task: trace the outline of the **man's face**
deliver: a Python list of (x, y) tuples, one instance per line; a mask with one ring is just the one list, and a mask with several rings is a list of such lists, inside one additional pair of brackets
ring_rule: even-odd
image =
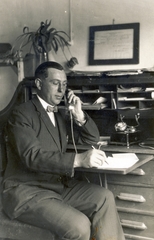
[(60, 70), (52, 68), (49, 68), (48, 71), (48, 77), (45, 79), (41, 81), (41, 84), (39, 93), (40, 97), (46, 101), (48, 103), (52, 105), (58, 105), (61, 101), (65, 93), (65, 92), (67, 85), (67, 80), (66, 75), (64, 71), (65, 70)]

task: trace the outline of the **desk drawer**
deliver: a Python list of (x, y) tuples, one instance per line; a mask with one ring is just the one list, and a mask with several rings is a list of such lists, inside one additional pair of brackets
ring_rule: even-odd
[(154, 171), (153, 173), (154, 165), (154, 160), (151, 160), (151, 161), (147, 163), (140, 167), (144, 172), (145, 174), (140, 176), (138, 175), (127, 174), (125, 175), (111, 174), (107, 174), (107, 179), (110, 183), (110, 181), (115, 182), (124, 182), (137, 183), (139, 185), (152, 185), (154, 188)]
[[(121, 223), (123, 227), (124, 233), (127, 234), (134, 235), (140, 237), (145, 237), (154, 239), (154, 217), (144, 216), (143, 215), (131, 214), (119, 212), (119, 215)], [(141, 238), (131, 238), (133, 239), (137, 239), (139, 240)]]
[(126, 186), (114, 185), (108, 184), (108, 188), (112, 191), (115, 197), (116, 205), (121, 207), (124, 208), (130, 208), (137, 209), (137, 212), (146, 212), (146, 211), (154, 214), (154, 189), (152, 188), (142, 188)]

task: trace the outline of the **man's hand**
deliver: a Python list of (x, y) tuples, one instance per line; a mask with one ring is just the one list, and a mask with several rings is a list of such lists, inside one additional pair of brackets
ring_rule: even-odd
[(81, 120), (81, 122), (85, 120), (84, 114), (82, 110), (82, 103), (79, 97), (76, 96), (72, 90), (71, 89), (68, 93), (68, 104), (72, 104), (73, 105), (73, 109), (71, 111), (74, 118), (80, 122)]
[(89, 150), (85, 152), (78, 154), (76, 154), (74, 163), (74, 167), (83, 167), (88, 168), (97, 167), (95, 168), (102, 166), (106, 159), (105, 151), (104, 153), (102, 150), (96, 149), (91, 149), (93, 150)]

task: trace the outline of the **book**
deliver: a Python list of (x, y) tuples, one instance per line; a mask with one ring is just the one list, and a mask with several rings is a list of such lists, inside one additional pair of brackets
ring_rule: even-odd
[(126, 169), (131, 167), (136, 163), (140, 160), (139, 159), (135, 153), (118, 153), (116, 154), (112, 154), (112, 158), (111, 156), (107, 157), (105, 162), (104, 162), (102, 166), (98, 167), (98, 169), (112, 169), (110, 170), (116, 169), (114, 170), (119, 169)]

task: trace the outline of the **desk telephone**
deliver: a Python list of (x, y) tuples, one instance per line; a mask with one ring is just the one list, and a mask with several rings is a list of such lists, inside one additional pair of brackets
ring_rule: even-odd
[(127, 145), (127, 147), (129, 147), (131, 143), (132, 144), (139, 142), (140, 142), (141, 138), (141, 132), (138, 128), (140, 124), (139, 123), (140, 114), (138, 112), (135, 116), (136, 124), (135, 126), (131, 126), (127, 125), (127, 123), (123, 121), (124, 116), (120, 115), (120, 120), (119, 122), (115, 124), (115, 132), (111, 134), (111, 142), (109, 143), (116, 144)]

